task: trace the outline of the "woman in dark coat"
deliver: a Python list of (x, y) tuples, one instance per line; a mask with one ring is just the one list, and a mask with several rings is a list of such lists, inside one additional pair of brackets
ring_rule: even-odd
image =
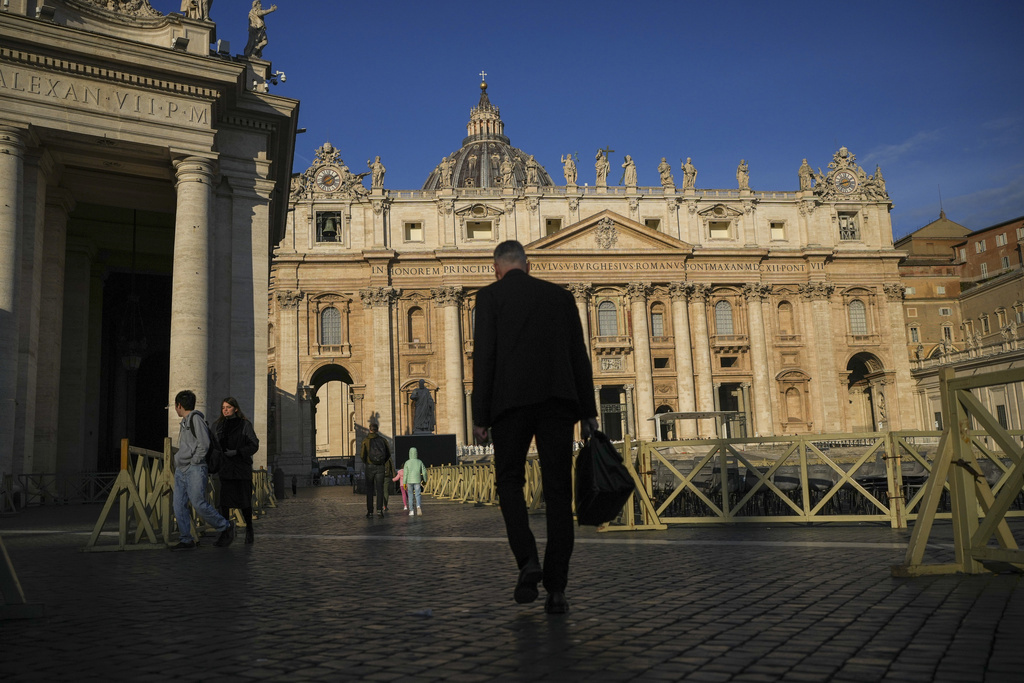
[(259, 442), (251, 423), (243, 414), (236, 399), (228, 396), (222, 403), (221, 417), (214, 424), (214, 432), (224, 454), (223, 463), (219, 472), (221, 484), (220, 493), (220, 512), (226, 519), (230, 508), (236, 508), (240, 510), (246, 525), (245, 544), (251, 544), (255, 541), (252, 520), (252, 472), (253, 456), (258, 450)]

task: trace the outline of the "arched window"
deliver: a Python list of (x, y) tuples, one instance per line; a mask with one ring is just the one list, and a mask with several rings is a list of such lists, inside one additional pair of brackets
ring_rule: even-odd
[(778, 306), (778, 315), (779, 333), (783, 335), (791, 335), (795, 334), (795, 327), (793, 315), (793, 307), (791, 303), (787, 301), (781, 301)]
[(599, 336), (605, 337), (610, 336), (614, 336), (618, 335), (617, 315), (616, 305), (608, 300), (600, 304), (598, 308), (598, 320)]
[(407, 330), (409, 343), (415, 343), (426, 342), (425, 318), (423, 309), (419, 307), (411, 307), (408, 312), (408, 325)]
[(718, 302), (715, 306), (715, 320), (716, 334), (721, 335), (730, 335), (734, 334), (733, 327), (732, 307), (728, 302), (723, 300)]
[(860, 300), (854, 300), (849, 303), (848, 310), (849, 310), (850, 328), (851, 334), (856, 335), (867, 335), (868, 333), (865, 303)]
[(650, 335), (653, 337), (661, 337), (665, 336), (664, 325), (664, 306), (660, 303), (655, 302), (651, 307), (650, 318)]
[(321, 312), (320, 338), (320, 344), (326, 346), (337, 345), (341, 345), (341, 318), (339, 310), (333, 307), (328, 307)]

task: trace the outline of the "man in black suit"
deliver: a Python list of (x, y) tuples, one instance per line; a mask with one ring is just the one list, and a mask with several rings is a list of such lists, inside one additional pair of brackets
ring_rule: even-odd
[[(494, 253), (495, 282), (477, 292), (475, 316), (473, 394), (474, 437), (486, 442), (490, 427), (494, 445), (496, 484), (509, 542), (520, 572), (513, 597), (517, 603), (532, 603), (538, 596), (537, 584), (542, 580), (548, 595), (544, 610), (557, 615), (569, 611), (565, 593), (574, 539), (571, 482), (574, 423), (581, 420), (581, 434), (585, 439), (597, 426), (592, 371), (574, 298), (560, 286), (530, 276), (525, 250), (519, 242), (512, 240), (499, 244)], [(530, 530), (524, 494), (526, 454), (535, 437), (540, 460), (547, 521), (547, 543), (543, 568), (539, 561), (535, 538)]]

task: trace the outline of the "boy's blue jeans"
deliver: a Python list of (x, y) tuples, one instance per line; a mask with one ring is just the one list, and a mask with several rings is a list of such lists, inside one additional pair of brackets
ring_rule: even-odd
[(193, 541), (188, 504), (189, 502), (204, 521), (211, 525), (220, 533), (231, 525), (206, 498), (206, 484), (209, 477), (206, 464), (197, 465), (193, 464), (188, 466), (179, 466), (174, 473), (175, 486), (173, 500), (173, 506), (181, 541), (187, 543)]

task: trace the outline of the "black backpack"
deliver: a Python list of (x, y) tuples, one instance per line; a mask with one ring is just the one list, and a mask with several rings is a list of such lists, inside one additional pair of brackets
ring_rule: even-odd
[[(224, 454), (217, 438), (205, 421), (201, 421), (208, 434), (210, 444), (205, 459), (209, 474), (215, 474), (220, 471), (223, 463)], [(188, 422), (188, 427), (193, 436), (196, 437), (196, 432), (193, 423), (194, 418), (190, 418)]]
[(383, 437), (378, 436), (370, 440), (368, 459), (373, 465), (380, 465), (386, 462), (389, 458), (388, 448), (386, 442)]

